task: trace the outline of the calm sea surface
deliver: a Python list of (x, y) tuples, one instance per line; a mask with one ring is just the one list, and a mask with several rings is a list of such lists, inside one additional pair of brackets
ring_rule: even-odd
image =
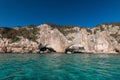
[(120, 54), (0, 54), (0, 80), (120, 80)]

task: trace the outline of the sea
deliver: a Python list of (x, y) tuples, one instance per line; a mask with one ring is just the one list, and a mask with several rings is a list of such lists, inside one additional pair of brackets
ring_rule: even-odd
[(7, 53), (1, 53), (0, 56), (0, 80), (120, 80), (120, 54), (86, 54), (88, 53), (80, 54), (62, 54), (58, 53), (44, 54), (34, 54), (30, 53), (26, 54), (17, 54)]

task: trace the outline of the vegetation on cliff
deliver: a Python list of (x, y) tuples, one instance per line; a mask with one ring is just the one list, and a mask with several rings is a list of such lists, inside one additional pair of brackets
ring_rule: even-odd
[(51, 26), (53, 29), (56, 28), (62, 33), (66, 36), (67, 35), (70, 33), (74, 33), (78, 31), (74, 29), (75, 27), (79, 28), (79, 30), (83, 29), (83, 28), (87, 30), (88, 33), (92, 33), (92, 31), (86, 27), (85, 26), (81, 26), (69, 25), (61, 25), (49, 23), (44, 23), (42, 24), (47, 24)]
[[(77, 31), (75, 30), (71, 29), (75, 27), (75, 25), (60, 25), (49, 23), (44, 23), (50, 25), (53, 29), (56, 28), (62, 33), (66, 36), (68, 33), (73, 33)], [(67, 28), (67, 32), (66, 30)]]
[(103, 23), (106, 25), (111, 25), (116, 26), (120, 26), (120, 22), (111, 22), (109, 23)]
[(110, 36), (114, 37), (119, 44), (120, 42), (120, 34), (116, 33), (114, 34), (110, 34)]
[[(12, 42), (15, 42), (20, 40), (20, 37), (23, 37), (33, 41), (35, 41), (36, 37), (36, 35), (38, 31), (37, 27), (34, 25), (29, 25), (25, 27), (20, 27), (10, 28), (6, 27), (4, 28), (0, 28), (1, 39), (2, 38), (7, 38), (12, 40)], [(16, 29), (17, 28), (19, 29)]]
[[(6, 27), (2, 28), (0, 28), (0, 36), (2, 48), (1, 47), (1, 52), (11, 52), (9, 51), (16, 52), (38, 52), (43, 51), (52, 52), (50, 51), (57, 52), (63, 52), (66, 50), (71, 51), (69, 52), (77, 51), (73, 49), (66, 49), (66, 45), (67, 47), (70, 45), (75, 46), (78, 51), (81, 51), (79, 47), (84, 47), (84, 51), (87, 52), (91, 51), (100, 52), (120, 52), (119, 48), (120, 38), (120, 27), (118, 26), (108, 25), (103, 24), (97, 25), (98, 26), (91, 28), (81, 27), (76, 27), (73, 25), (60, 25), (48, 23), (46, 23), (39, 26), (36, 25), (20, 26), (15, 27), (11, 28)], [(20, 46), (19, 45), (21, 44), (20, 48), (16, 46)], [(17, 42), (16, 43), (12, 43), (15, 42)], [(42, 46), (40, 45), (41, 43), (42, 45)], [(15, 41), (20, 41), (18, 42)], [(48, 46), (43, 46), (46, 45)], [(64, 35), (61, 35), (62, 34)]]

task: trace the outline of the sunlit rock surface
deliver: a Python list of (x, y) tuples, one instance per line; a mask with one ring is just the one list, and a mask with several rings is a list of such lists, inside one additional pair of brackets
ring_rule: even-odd
[(79, 52), (98, 53), (119, 53), (120, 51), (120, 27), (117, 23), (117, 25), (114, 23), (110, 23), (108, 24), (104, 24), (98, 25), (92, 28), (79, 27), (73, 26), (62, 26), (47, 24), (42, 24), (38, 26), (26, 26), (22, 27), (6, 28), (0, 28), (0, 52), (5, 52), (5, 53), (9, 52), (14, 53), (30, 53), (53, 52), (51, 51), (58, 52), (64, 52), (68, 51), (75, 52)]

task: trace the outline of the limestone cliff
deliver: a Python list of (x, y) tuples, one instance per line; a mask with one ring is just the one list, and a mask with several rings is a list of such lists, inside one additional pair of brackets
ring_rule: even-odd
[(25, 26), (23, 27), (5, 28), (0, 28), (0, 52), (5, 52), (5, 53), (9, 52), (16, 53), (37, 53), (56, 52), (64, 52), (68, 51), (75, 52), (79, 52), (98, 53), (120, 53), (120, 27), (119, 23), (109, 23), (105, 24), (101, 24), (96, 26), (92, 28), (78, 27), (69, 25), (63, 26), (51, 24), (42, 24), (38, 26), (34, 25)]

